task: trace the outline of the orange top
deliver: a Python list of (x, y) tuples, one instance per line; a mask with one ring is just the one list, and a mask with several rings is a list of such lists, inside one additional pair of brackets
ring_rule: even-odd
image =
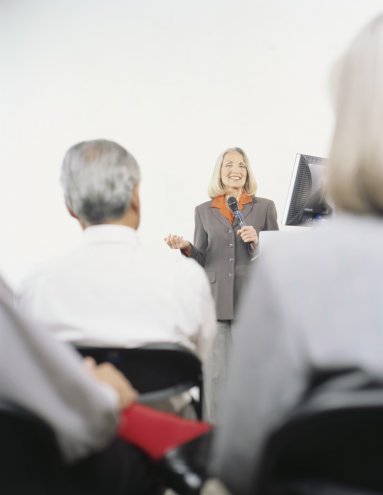
[[(223, 216), (228, 219), (231, 224), (233, 223), (234, 219), (234, 214), (231, 209), (227, 206), (226, 200), (224, 194), (219, 196), (215, 197), (212, 201), (211, 207), (218, 208)], [(252, 202), (253, 197), (246, 193), (242, 193), (239, 200), (238, 204), (239, 210), (243, 210), (244, 205)]]

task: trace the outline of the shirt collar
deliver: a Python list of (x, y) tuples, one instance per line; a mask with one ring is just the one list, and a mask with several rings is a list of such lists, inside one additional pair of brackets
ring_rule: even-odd
[(135, 245), (139, 245), (139, 238), (136, 230), (130, 227), (121, 225), (111, 224), (101, 224), (103, 225), (88, 226), (83, 232), (83, 241), (86, 243), (127, 243)]

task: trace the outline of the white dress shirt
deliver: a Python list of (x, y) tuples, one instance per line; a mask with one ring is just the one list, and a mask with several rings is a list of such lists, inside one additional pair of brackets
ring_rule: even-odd
[(195, 261), (176, 256), (170, 251), (161, 255), (154, 254), (141, 246), (136, 231), (128, 227), (117, 225), (101, 225), (86, 228), (83, 233), (83, 241), (81, 245), (66, 255), (44, 266), (27, 280), (21, 290), (19, 298), (20, 307), (55, 333), (60, 339), (86, 345), (134, 347), (152, 343), (168, 342), (181, 344), (195, 352), (205, 360), (215, 332), (215, 312), (209, 285), (203, 270)]

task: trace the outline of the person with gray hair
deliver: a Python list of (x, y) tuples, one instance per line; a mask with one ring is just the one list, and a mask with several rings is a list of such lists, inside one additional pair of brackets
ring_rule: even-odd
[(383, 14), (366, 26), (355, 39), (336, 68), (336, 123), (328, 163), (327, 189), (336, 209), (336, 217), (310, 232), (295, 234), (272, 246), (260, 257), (254, 270), (234, 332), (234, 353), (220, 422), (212, 457), (212, 470), (234, 494), (243, 495), (251, 493), (252, 481), (256, 480), (260, 457), (267, 438), (305, 396), (314, 372), (329, 370), (359, 369), (373, 379), (383, 380), (383, 309), (381, 298), (383, 291), (383, 54)]
[[(2, 494), (43, 493), (110, 495), (148, 495), (163, 494), (166, 486), (188, 491), (203, 483), (204, 472), (194, 466), (193, 457), (198, 456), (198, 446), (209, 442), (211, 427), (208, 423), (188, 420), (150, 408), (138, 402), (138, 393), (122, 373), (111, 363), (96, 364), (91, 358), (82, 359), (72, 346), (60, 342), (38, 324), (15, 308), (13, 292), (0, 274), (0, 466)], [(179, 460), (183, 460), (183, 471), (179, 470)], [(185, 448), (188, 455), (181, 455)]]
[(140, 173), (138, 165), (134, 157), (122, 147), (115, 142), (100, 140), (79, 143), (70, 148), (66, 154), (62, 165), (61, 180), (65, 195), (66, 202), (68, 207), (80, 221), (83, 226), (102, 224), (121, 218), (135, 201), (134, 194), (135, 187), (140, 183)]
[(135, 158), (117, 143), (100, 139), (76, 144), (67, 151), (63, 161), (61, 177), (67, 207), (71, 215), (77, 219), (83, 229), (83, 243), (74, 250), (42, 267), (27, 279), (21, 288), (18, 300), (20, 307), (53, 332), (62, 340), (85, 346), (110, 346), (135, 347), (152, 343), (174, 343), (182, 345), (195, 352), (205, 363), (215, 331), (215, 313), (209, 285), (204, 272), (194, 260), (176, 259), (167, 253), (156, 255), (141, 245), (137, 232), (140, 221), (140, 204), (139, 191), (140, 171)]

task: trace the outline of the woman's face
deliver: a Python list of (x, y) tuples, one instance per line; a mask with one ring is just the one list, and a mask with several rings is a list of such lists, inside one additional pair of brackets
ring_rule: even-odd
[(247, 176), (247, 168), (242, 155), (237, 151), (229, 151), (224, 155), (221, 167), (221, 180), (224, 186), (227, 191), (236, 190), (242, 190), (245, 184)]

